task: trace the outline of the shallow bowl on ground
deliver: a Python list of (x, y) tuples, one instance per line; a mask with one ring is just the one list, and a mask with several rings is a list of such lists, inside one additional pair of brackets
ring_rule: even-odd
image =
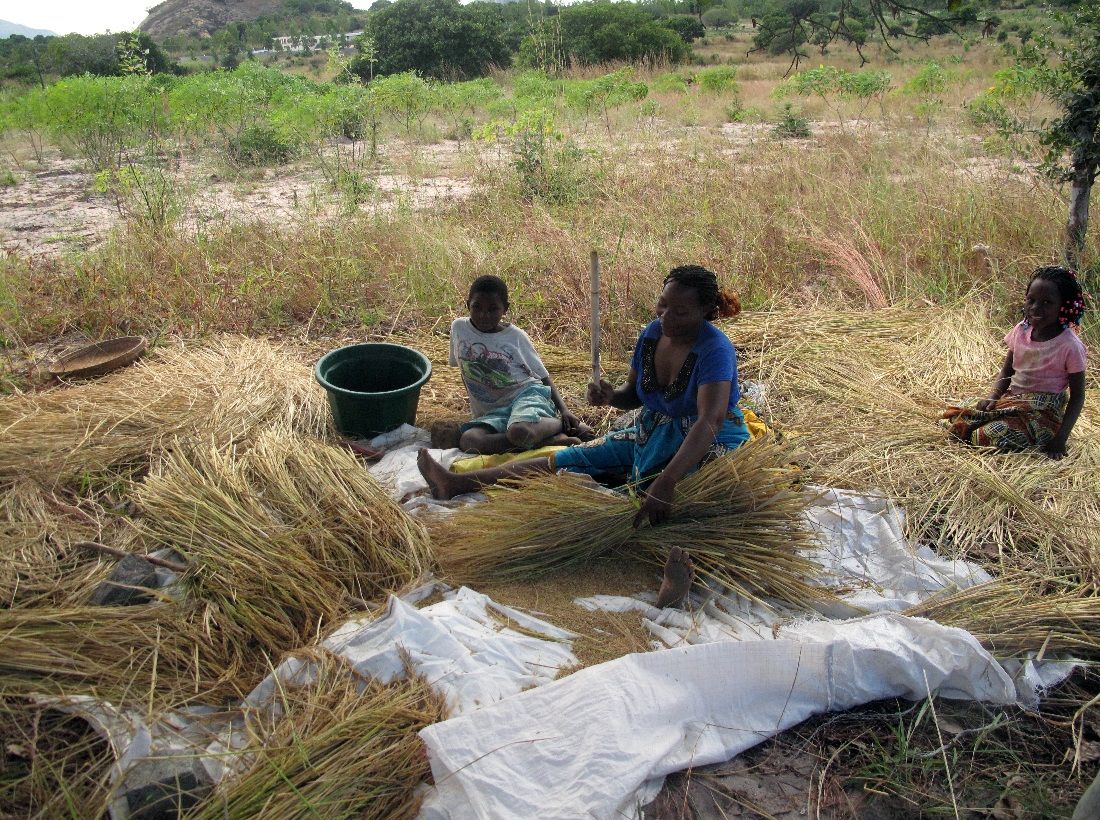
[(142, 336), (127, 336), (101, 341), (81, 348), (65, 355), (48, 365), (48, 370), (50, 374), (59, 378), (89, 378), (102, 375), (132, 363), (147, 349), (147, 340)]

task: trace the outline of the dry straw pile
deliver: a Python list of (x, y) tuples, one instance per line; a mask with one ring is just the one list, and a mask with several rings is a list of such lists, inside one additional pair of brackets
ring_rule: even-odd
[(967, 589), (938, 596), (908, 610), (907, 614), (966, 629), (987, 645), (998, 658), (1033, 656), (1037, 653), (1053, 656), (1064, 654), (1089, 661), (1100, 661), (1100, 603), (1094, 587), (1077, 581), (1045, 578), (1027, 573), (1017, 574)]
[[(36, 704), (35, 697), (89, 695), (156, 716), (188, 704), (225, 705), (247, 694), (284, 654), (309, 645), (347, 614), (384, 602), (387, 595), (414, 580), (432, 564), (427, 533), (395, 504), (349, 451), (326, 441), (328, 416), (323, 394), (296, 352), (259, 340), (225, 339), (206, 347), (170, 348), (106, 379), (0, 400), (0, 652), (0, 726), (8, 746), (0, 786), (0, 802), (31, 815), (100, 815), (106, 798), (111, 751), (58, 713)], [(321, 807), (352, 805), (338, 794), (357, 794), (355, 806), (377, 805), (380, 815), (411, 812), (413, 787), (427, 770), (414, 731), (440, 714), (422, 685), (370, 689), (358, 708), (361, 681), (334, 700), (311, 695), (317, 728), (325, 711), (332, 726), (309, 737), (291, 721), (274, 730), (270, 772), (281, 777), (304, 744), (317, 744), (298, 781)], [(93, 607), (88, 598), (116, 562), (80, 545), (92, 540), (141, 554), (169, 546), (189, 562), (179, 585), (141, 606)], [(291, 815), (296, 798), (281, 787), (267, 802)], [(347, 742), (328, 750), (334, 736)], [(329, 774), (340, 788), (330, 793)]]
[(191, 599), (201, 605), (204, 638), (254, 662), (307, 642), (364, 599), (376, 602), (420, 576), (432, 563), (426, 531), (396, 504), (350, 452), (282, 429), (263, 432), (245, 449), (221, 449), (211, 442), (196, 447), (179, 442), (133, 493), (140, 512), (137, 537), (146, 550), (169, 547), (187, 558), (190, 568), (184, 579)]
[(415, 790), (429, 775), (428, 762), (416, 733), (422, 728), (445, 717), (443, 699), (417, 678), (385, 685), (355, 675), (340, 659), (321, 651), (310, 653), (315, 665), (309, 686), (282, 685), (273, 708), (246, 713), (251, 742), (243, 751), (238, 773), (227, 776), (216, 791), (189, 818), (253, 817), (280, 818), (317, 817), (414, 818), (420, 802)]
[(312, 381), (308, 370), (289, 349), (262, 340), (229, 338), (206, 347), (172, 347), (104, 379), (61, 389), (7, 398), (0, 402), (0, 484), (7, 485), (21, 479), (33, 479), (44, 486), (84, 491), (112, 486), (120, 478), (140, 473), (171, 439), (182, 436), (212, 437), (222, 446), (247, 441), (261, 430), (280, 425), (308, 434), (324, 435), (328, 418), (323, 394)]
[(809, 545), (810, 536), (801, 519), (808, 497), (797, 485), (798, 471), (792, 464), (800, 457), (791, 446), (762, 438), (708, 464), (679, 483), (672, 520), (657, 527), (632, 528), (637, 504), (627, 496), (610, 496), (571, 476), (543, 476), (493, 487), (489, 504), (466, 508), (433, 523), (431, 532), (446, 577), (466, 584), (488, 579), (523, 579), (589, 561), (612, 550), (619, 550), (661, 567), (671, 545), (689, 547), (698, 575), (753, 598), (773, 597), (792, 602), (829, 598), (829, 593), (812, 582), (820, 568), (800, 552)]

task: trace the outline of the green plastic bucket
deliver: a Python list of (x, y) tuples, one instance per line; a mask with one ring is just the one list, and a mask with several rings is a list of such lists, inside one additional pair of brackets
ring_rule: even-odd
[(343, 435), (359, 438), (367, 438), (396, 428), (405, 423), (414, 424), (421, 386), (431, 377), (431, 364), (427, 357), (413, 348), (391, 343), (363, 343), (335, 349), (324, 356), (315, 365), (315, 378), (326, 391), (336, 429)]

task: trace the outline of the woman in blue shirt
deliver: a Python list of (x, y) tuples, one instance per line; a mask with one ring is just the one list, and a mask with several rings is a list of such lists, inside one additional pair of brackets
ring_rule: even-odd
[[(699, 265), (676, 267), (668, 275), (656, 307), (656, 319), (645, 328), (638, 339), (626, 381), (617, 388), (605, 381), (588, 385), (587, 398), (593, 406), (610, 406), (625, 410), (641, 408), (636, 426), (543, 457), (461, 474), (451, 473), (422, 450), (417, 458), (420, 469), (435, 498), (449, 498), (512, 477), (559, 470), (597, 475), (623, 473), (645, 494), (633, 524), (664, 522), (672, 506), (676, 482), (706, 461), (748, 441), (749, 434), (737, 405), (739, 397), (735, 348), (709, 320), (734, 316), (741, 310), (735, 296), (719, 288), (716, 275)], [(688, 581), (674, 585), (681, 599), (690, 584), (691, 562), (679, 548), (673, 548), (670, 561)]]

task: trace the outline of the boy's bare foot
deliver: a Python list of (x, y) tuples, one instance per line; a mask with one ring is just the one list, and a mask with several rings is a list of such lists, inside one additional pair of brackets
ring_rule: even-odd
[(656, 604), (659, 609), (677, 605), (685, 598), (689, 591), (694, 577), (693, 563), (688, 552), (679, 547), (672, 547), (664, 568), (664, 575)]
[(559, 433), (551, 436), (540, 443), (537, 447), (550, 446), (571, 446), (580, 444), (583, 441), (578, 437), (569, 436), (563, 433)]
[(448, 500), (457, 495), (476, 491), (481, 486), (466, 476), (454, 473), (448, 470), (432, 458), (426, 448), (422, 448), (418, 451), (417, 460), (417, 465), (420, 472), (427, 483), (433, 497), (440, 500)]
[(576, 433), (576, 438), (581, 442), (585, 442), (593, 440), (596, 436), (594, 430), (588, 425), (582, 422), (578, 427)]

